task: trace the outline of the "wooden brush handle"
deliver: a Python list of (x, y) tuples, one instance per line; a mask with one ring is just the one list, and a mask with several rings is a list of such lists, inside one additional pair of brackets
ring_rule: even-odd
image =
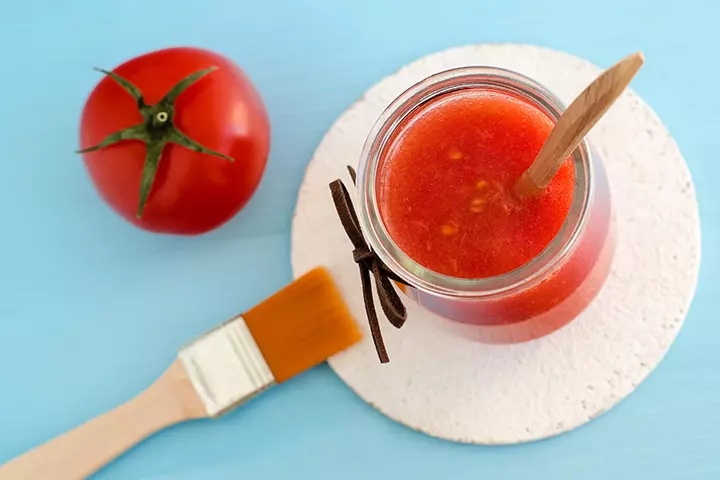
[(205, 410), (188, 379), (181, 364), (176, 360), (171, 366), (157, 381), (141, 394), (124, 404), (30, 451), (0, 467), (0, 480), (77, 480), (86, 478), (123, 453), (154, 433), (169, 426), (189, 420), (206, 416)]
[(516, 194), (521, 197), (535, 195), (546, 188), (564, 161), (578, 145), (589, 131), (616, 100), (628, 85), (644, 62), (643, 53), (637, 52), (625, 58), (604, 72), (595, 80), (578, 96), (561, 116), (533, 163), (518, 181), (515, 187)]

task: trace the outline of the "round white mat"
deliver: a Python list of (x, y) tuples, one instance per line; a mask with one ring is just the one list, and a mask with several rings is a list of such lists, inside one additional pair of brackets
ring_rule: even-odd
[[(391, 361), (385, 365), (379, 364), (371, 339), (329, 360), (334, 371), (363, 399), (389, 417), (419, 431), (453, 441), (482, 444), (509, 444), (531, 441), (566, 432), (593, 419), (626, 397), (659, 363), (679, 331), (695, 289), (699, 264), (699, 232), (698, 209), (690, 174), (676, 144), (653, 111), (633, 92), (627, 90), (589, 135), (605, 159), (612, 190), (617, 234), (617, 249), (610, 276), (597, 298), (580, 316), (564, 328), (542, 338), (519, 344), (483, 344), (459, 334), (444, 321), (405, 299), (409, 316), (405, 327), (397, 331), (379, 314)], [(295, 277), (320, 264), (329, 267), (357, 320), (367, 329), (358, 270), (352, 259), (352, 248), (335, 213), (327, 184), (340, 177), (355, 196), (344, 165), (356, 166), (368, 131), (384, 108), (403, 90), (433, 73), (455, 67), (473, 65), (499, 66), (521, 72), (541, 82), (568, 104), (601, 72), (597, 66), (564, 53), (526, 45), (486, 44), (451, 49), (422, 58), (379, 82), (337, 120), (320, 144), (310, 164), (300, 190), (292, 228), (292, 264)]]

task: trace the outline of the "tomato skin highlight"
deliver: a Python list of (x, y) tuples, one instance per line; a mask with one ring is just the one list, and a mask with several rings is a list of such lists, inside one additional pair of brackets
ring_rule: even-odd
[[(138, 227), (152, 232), (187, 235), (199, 235), (223, 225), (244, 207), (257, 189), (266, 166), (270, 143), (270, 126), (266, 109), (259, 94), (245, 73), (230, 60), (216, 53), (196, 48), (179, 47), (152, 52), (132, 59), (112, 70), (140, 88), (146, 104), (156, 104), (178, 81), (195, 72), (215, 65), (218, 69), (202, 78), (188, 88), (176, 99), (174, 122), (178, 129), (203, 146), (232, 157), (234, 162), (172, 144), (165, 145), (151, 191), (141, 217), (137, 218), (141, 176), (145, 160), (146, 146), (140, 141), (127, 140), (83, 155), (86, 170), (102, 198), (119, 214)], [(80, 136), (81, 149), (97, 144), (110, 134), (142, 122), (137, 104), (126, 91), (109, 77), (104, 77), (88, 97), (81, 117)]]

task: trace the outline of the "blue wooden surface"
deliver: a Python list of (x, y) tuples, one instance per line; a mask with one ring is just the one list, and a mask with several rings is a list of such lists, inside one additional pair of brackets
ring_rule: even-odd
[[(366, 479), (375, 478), (459, 479), (510, 478), (562, 479), (720, 479), (720, 325), (713, 302), (720, 294), (720, 209), (716, 180), (720, 101), (717, 94), (720, 3), (711, 0), (674, 2), (607, 0), (598, 3), (564, 0), (442, 1), (385, 2), (381, 0), (260, 2), (127, 0), (122, 2), (14, 0), (3, 5), (0, 23), (3, 69), (0, 79), (0, 414), (0, 463), (124, 400), (145, 387), (171, 361), (178, 346), (214, 324), (262, 299), (291, 279), (289, 255), (291, 213), (304, 168), (326, 129), (367, 88), (408, 61), (449, 46), (484, 42), (523, 42), (565, 50), (605, 67), (631, 51), (642, 48), (648, 60), (633, 86), (657, 111), (679, 143), (693, 174), (700, 202), (704, 250), (698, 292), (679, 339), (659, 368), (630, 398), (595, 422), (559, 438), (517, 447), (487, 448), (457, 445), (423, 436), (389, 421), (355, 396), (325, 365), (315, 369), (216, 422), (196, 422), (157, 435), (96, 476), (101, 479)], [(99, 78), (91, 66), (111, 67), (141, 52), (173, 45), (205, 46), (230, 56), (250, 74), (267, 103), (273, 126), (272, 153), (264, 181), (250, 205), (226, 227), (201, 238), (153, 236), (127, 225), (98, 199), (76, 154), (78, 119), (85, 97)]]

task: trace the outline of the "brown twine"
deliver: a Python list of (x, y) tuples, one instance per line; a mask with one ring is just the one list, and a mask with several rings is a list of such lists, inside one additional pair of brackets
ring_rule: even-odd
[[(354, 261), (358, 264), (361, 276), (363, 299), (371, 333), (378, 356), (381, 363), (388, 363), (389, 359), (382, 335), (373, 299), (370, 272), (375, 279), (375, 285), (380, 305), (388, 321), (396, 328), (401, 328), (405, 322), (407, 316), (405, 307), (393, 286), (391, 280), (401, 283), (406, 284), (387, 267), (367, 244), (362, 233), (358, 219), (349, 194), (342, 181), (338, 179), (329, 184), (334, 204), (341, 222), (348, 236), (354, 247), (353, 254)], [(354, 183), (356, 179), (355, 170), (347, 166)]]

